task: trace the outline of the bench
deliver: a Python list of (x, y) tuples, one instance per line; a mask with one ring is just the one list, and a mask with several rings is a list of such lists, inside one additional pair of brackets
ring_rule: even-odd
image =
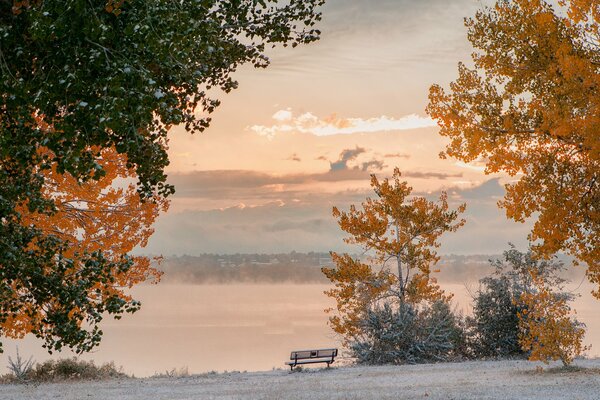
[(289, 365), (292, 371), (295, 366), (303, 364), (318, 363), (327, 363), (327, 368), (333, 362), (339, 351), (335, 348), (330, 349), (303, 350), (299, 351), (292, 351), (290, 357), (290, 361), (284, 363)]

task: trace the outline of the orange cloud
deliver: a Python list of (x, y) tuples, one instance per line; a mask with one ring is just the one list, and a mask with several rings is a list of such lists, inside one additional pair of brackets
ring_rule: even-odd
[(363, 118), (340, 118), (335, 113), (323, 118), (319, 118), (312, 113), (308, 112), (295, 116), (290, 109), (276, 111), (272, 117), (274, 124), (270, 126), (260, 125), (254, 125), (247, 128), (253, 131), (260, 135), (271, 139), (277, 135), (288, 132), (295, 132), (312, 134), (318, 136), (326, 136), (344, 134), (381, 132), (403, 130), (430, 127), (436, 126), (436, 124), (430, 117), (422, 117), (416, 114), (412, 114), (399, 118), (388, 117), (384, 115), (377, 117), (365, 119)]

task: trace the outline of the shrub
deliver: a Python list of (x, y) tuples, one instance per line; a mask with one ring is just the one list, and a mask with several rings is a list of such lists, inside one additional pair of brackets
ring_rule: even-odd
[(577, 320), (573, 315), (565, 297), (556, 293), (541, 279), (532, 272), (532, 276), (536, 291), (523, 293), (519, 300), (528, 307), (518, 314), (521, 329), (519, 339), (523, 348), (530, 351), (529, 360), (547, 362), (560, 359), (564, 367), (568, 367), (572, 362), (574, 358), (582, 354), (588, 348), (582, 344), (585, 333), (585, 325)]
[(33, 367), (33, 358), (31, 357), (27, 360), (22, 359), (17, 348), (16, 353), (16, 358), (14, 361), (9, 355), (8, 360), (8, 368), (11, 372), (17, 381), (25, 381), (30, 373)]
[(10, 367), (12, 373), (2, 377), (4, 382), (50, 382), (70, 380), (99, 380), (128, 377), (121, 368), (117, 368), (113, 362), (97, 366), (91, 361), (79, 360), (75, 358), (67, 358), (69, 359), (52, 360), (48, 360), (42, 363), (36, 363), (35, 366), (30, 366), (25, 374), (18, 374)]
[(473, 310), (473, 317), (467, 318), (467, 323), (469, 336), (468, 342), (472, 355), (478, 358), (519, 357), (526, 357), (526, 352), (522, 350), (519, 341), (519, 320), (518, 316), (519, 308), (514, 301), (517, 294), (513, 293), (509, 280), (506, 276), (484, 278), (480, 281), (482, 285), (474, 299)]
[(443, 301), (436, 301), (430, 304), (425, 302), (418, 305), (410, 303), (402, 303), (397, 309), (393, 309), (388, 303), (379, 308), (368, 311), (367, 315), (361, 326), (362, 334), (351, 343), (350, 348), (358, 363), (369, 364), (406, 364), (446, 361), (460, 356), (464, 345), (464, 337), (459, 318), (453, 314), (448, 303)]
[[(492, 266), (497, 267), (494, 275), (484, 278), (480, 282), (481, 286), (474, 299), (473, 317), (467, 319), (467, 330), (469, 347), (474, 357), (530, 357), (530, 359), (543, 360), (546, 355), (551, 353), (565, 362), (571, 360), (573, 354), (578, 354), (586, 348), (581, 345), (584, 329), (579, 322), (569, 316), (570, 310), (567, 303), (574, 296), (562, 291), (565, 280), (558, 275), (564, 268), (563, 262), (553, 260), (538, 260), (534, 258), (531, 251), (525, 253), (517, 251), (512, 244), (511, 249), (504, 252), (503, 259), (492, 261)], [(562, 350), (551, 352), (551, 348), (559, 349), (562, 345)]]

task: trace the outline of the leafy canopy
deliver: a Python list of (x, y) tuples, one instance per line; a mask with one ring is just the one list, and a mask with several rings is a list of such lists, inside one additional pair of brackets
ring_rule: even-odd
[[(28, 243), (24, 253), (32, 259), (6, 265), (0, 269), (2, 303), (0, 301), (0, 336), (19, 338), (31, 333), (43, 339), (49, 350), (59, 350), (65, 345), (80, 351), (87, 351), (97, 345), (103, 333), (97, 325), (103, 318), (103, 313), (113, 314), (118, 319), (122, 313), (136, 311), (140, 304), (125, 293), (125, 289), (147, 280), (155, 281), (160, 278), (160, 272), (153, 268), (149, 257), (127, 256), (135, 246), (144, 247), (153, 231), (151, 227), (160, 211), (165, 211), (168, 204), (164, 198), (142, 202), (132, 180), (137, 176), (132, 168), (127, 168), (127, 158), (113, 148), (100, 150), (99, 162), (106, 173), (102, 178), (81, 183), (69, 174), (59, 174), (56, 167), (39, 171), (44, 177), (44, 197), (52, 200), (56, 209), (52, 214), (33, 212), (24, 204), (18, 208), (23, 225), (36, 229), (41, 235)], [(58, 255), (45, 259), (35, 259), (44, 254), (46, 240), (53, 240), (57, 247)]]
[[(165, 206), (162, 199), (175, 191), (166, 181), (167, 131), (171, 125), (183, 124), (188, 132), (201, 132), (209, 126), (211, 114), (220, 102), (213, 96), (219, 91), (229, 92), (238, 86), (231, 73), (246, 62), (262, 69), (270, 63), (265, 48), (278, 44), (295, 46), (317, 40), (320, 33), (314, 27), (320, 16), (318, 9), (324, 0), (97, 0), (0, 0), (0, 335), (19, 336), (29, 331), (45, 339), (49, 348), (74, 347), (79, 351), (89, 350), (101, 340), (98, 324), (104, 311), (117, 315), (139, 307), (120, 290), (152, 274), (147, 262), (126, 255), (135, 246), (145, 243), (155, 211)], [(109, 194), (100, 190), (116, 176), (137, 180), (136, 190)], [(107, 157), (118, 158), (117, 164), (106, 164)], [(82, 200), (86, 210), (77, 210)]]
[(439, 247), (439, 238), (443, 233), (455, 231), (466, 222), (457, 218), (465, 209), (464, 203), (455, 210), (450, 210), (447, 201), (447, 196), (444, 192), (437, 203), (422, 197), (410, 197), (412, 189), (401, 177), (400, 171), (396, 168), (391, 180), (387, 178), (380, 182), (374, 174), (371, 179), (371, 185), (377, 197), (368, 199), (362, 203), (362, 210), (352, 205), (348, 211), (341, 211), (334, 207), (333, 212), (341, 229), (350, 235), (344, 242), (360, 245), (371, 258), (367, 262), (356, 259), (347, 254), (331, 253), (336, 268), (323, 268), (323, 272), (336, 287), (325, 293), (337, 301), (337, 313), (329, 319), (334, 331), (344, 336), (348, 342), (362, 332), (361, 324), (365, 321), (369, 309), (387, 303), (395, 306), (405, 302), (416, 304), (422, 301), (442, 300), (447, 299), (433, 277), (431, 267), (439, 261), (435, 248)]
[[(0, 46), (2, 53), (0, 88), (0, 148), (3, 161), (9, 159), (24, 173), (34, 165), (56, 163), (59, 172), (67, 171), (77, 178), (86, 178), (92, 170), (97, 177), (103, 174), (96, 161), (98, 154), (94, 149), (114, 146), (119, 153), (125, 153), (138, 174), (141, 194), (148, 197), (156, 190), (163, 195), (172, 194), (173, 188), (165, 183), (164, 166), (169, 165), (166, 150), (167, 128), (182, 123), (189, 132), (202, 132), (210, 122), (209, 115), (220, 103), (207, 92), (213, 88), (228, 92), (239, 85), (230, 75), (242, 64), (250, 63), (257, 67), (266, 67), (269, 63), (264, 47), (279, 43), (296, 45), (317, 40), (320, 32), (312, 27), (320, 18), (317, 8), (324, 0), (291, 0), (279, 5), (279, 1), (255, 0), (109, 0), (33, 0), (21, 2), (0, 1)], [(54, 128), (51, 132), (40, 128), (35, 120), (37, 115)], [(36, 151), (41, 144), (52, 152), (43, 157)]]
[(475, 49), (473, 55), (474, 69), (459, 63), (457, 80), (451, 83), (449, 92), (436, 84), (430, 88), (428, 113), (439, 122), (440, 134), (451, 140), (442, 156), (451, 156), (467, 162), (485, 162), (487, 173), (505, 171), (519, 180), (506, 186), (506, 196), (500, 203), (509, 218), (520, 222), (532, 216), (536, 219), (530, 238), (538, 255), (548, 257), (562, 249), (587, 264), (589, 280), (600, 285), (600, 155), (600, 50), (600, 4), (591, 0), (561, 1), (558, 10), (544, 0), (498, 0), (494, 6), (481, 9), (472, 20), (467, 18), (468, 38)]

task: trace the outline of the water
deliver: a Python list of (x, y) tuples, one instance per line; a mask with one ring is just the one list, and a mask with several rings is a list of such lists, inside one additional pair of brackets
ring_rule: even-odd
[[(186, 367), (190, 373), (214, 371), (250, 371), (283, 368), (291, 350), (340, 346), (327, 323), (327, 315), (322, 311), (334, 304), (323, 292), (329, 286), (318, 284), (302, 284), (202, 285), (162, 284), (157, 286), (142, 286), (134, 289), (134, 297), (143, 301), (142, 311), (118, 321), (105, 321), (103, 328), (105, 335), (99, 350), (81, 357), (94, 360), (98, 364), (111, 361), (124, 367), (125, 372), (145, 376)], [(574, 302), (579, 319), (586, 323), (588, 329), (586, 343), (594, 345), (588, 355), (600, 357), (600, 319), (597, 310), (600, 303), (589, 295), (589, 287), (584, 284), (579, 290), (584, 294)], [(6, 364), (7, 356), (14, 356), (18, 344), (21, 355), (32, 356), (40, 362), (50, 357), (34, 337), (18, 341), (4, 341), (5, 352), (0, 359), (0, 374)], [(443, 288), (455, 294), (454, 300), (460, 310), (470, 312), (468, 290), (461, 284), (445, 284)], [(72, 354), (63, 352), (59, 357), (66, 357)]]

